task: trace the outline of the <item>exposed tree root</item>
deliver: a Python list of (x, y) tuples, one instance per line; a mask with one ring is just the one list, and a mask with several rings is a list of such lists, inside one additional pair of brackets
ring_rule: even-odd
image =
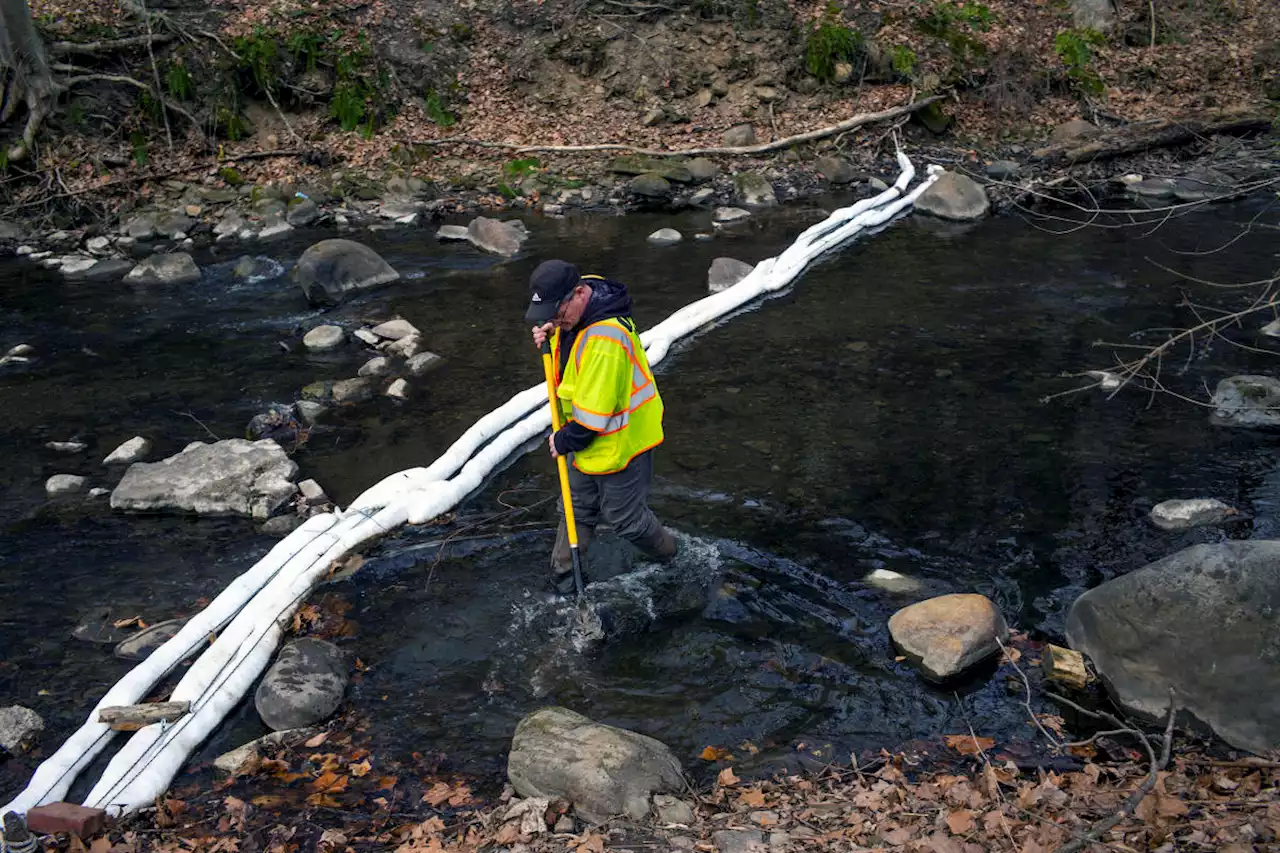
[(429, 145), (469, 145), (477, 147), (511, 150), (517, 153), (542, 152), (569, 153), (580, 152), (623, 151), (655, 157), (721, 155), (748, 155), (768, 153), (795, 145), (836, 135), (864, 125), (908, 115), (941, 99), (941, 96), (931, 96), (908, 104), (874, 113), (861, 113), (834, 125), (762, 144), (749, 146), (697, 148), (673, 150), (643, 148), (622, 144), (576, 145), (523, 145), (496, 142), (460, 137), (415, 141), (414, 144)]
[(149, 34), (118, 39), (84, 43), (63, 41), (55, 42), (49, 45), (50, 53), (61, 56), (98, 56), (117, 52), (136, 47), (160, 45), (173, 40), (175, 36), (168, 34)]

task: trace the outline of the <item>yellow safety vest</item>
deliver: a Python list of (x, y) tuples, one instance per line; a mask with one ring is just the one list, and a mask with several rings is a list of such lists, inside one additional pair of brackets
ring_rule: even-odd
[[(662, 423), (664, 407), (639, 336), (631, 319), (614, 317), (599, 321), (580, 330), (558, 385), (558, 396), (565, 421), (573, 420), (597, 434), (585, 449), (572, 453), (572, 462), (577, 469), (588, 474), (607, 474), (623, 470), (636, 456), (660, 444), (664, 438)], [(553, 338), (553, 364), (560, 366), (559, 335)]]

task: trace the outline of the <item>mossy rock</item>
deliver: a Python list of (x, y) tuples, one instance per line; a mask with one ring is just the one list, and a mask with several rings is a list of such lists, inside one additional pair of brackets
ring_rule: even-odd
[(322, 403), (327, 403), (332, 401), (333, 397), (333, 381), (318, 381), (309, 384), (302, 389), (299, 396), (301, 400)]
[(231, 187), (239, 187), (245, 184), (245, 180), (239, 171), (232, 167), (228, 166), (221, 167), (218, 173), (220, 178)]
[(953, 122), (952, 116), (948, 115), (936, 101), (914, 113), (914, 118), (934, 135), (941, 135), (949, 129)]
[(694, 182), (694, 176), (686, 166), (681, 163), (662, 160), (655, 158), (648, 158), (636, 155), (624, 155), (614, 159), (609, 166), (610, 171), (620, 174), (639, 175), (656, 174), (669, 181), (677, 183), (690, 183)]

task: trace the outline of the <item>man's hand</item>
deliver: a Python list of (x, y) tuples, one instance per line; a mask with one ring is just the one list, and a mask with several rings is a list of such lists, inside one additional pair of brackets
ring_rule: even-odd
[(544, 342), (555, 328), (555, 324), (551, 321), (541, 326), (533, 327), (532, 334), (535, 347), (541, 349)]
[(555, 431), (549, 436), (548, 445), (550, 453), (553, 459), (557, 458), (561, 455), (557, 450), (555, 444)]

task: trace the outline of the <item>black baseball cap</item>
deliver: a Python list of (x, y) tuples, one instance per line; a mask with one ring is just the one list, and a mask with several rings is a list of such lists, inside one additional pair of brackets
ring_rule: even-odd
[(571, 294), (581, 278), (579, 269), (576, 265), (560, 260), (555, 259), (542, 262), (533, 272), (530, 279), (531, 299), (525, 317), (526, 324), (541, 325), (551, 321), (555, 316), (562, 301)]

